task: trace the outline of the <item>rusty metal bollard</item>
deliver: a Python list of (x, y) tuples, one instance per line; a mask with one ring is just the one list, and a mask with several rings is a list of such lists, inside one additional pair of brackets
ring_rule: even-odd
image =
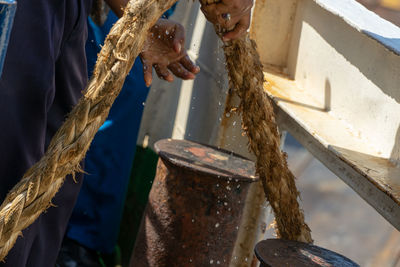
[(285, 266), (308, 267), (358, 267), (360, 266), (347, 258), (341, 255), (326, 249), (313, 245), (295, 241), (290, 241), (278, 239), (269, 239), (260, 242), (256, 245), (255, 254), (261, 263), (260, 267), (278, 267)]
[(205, 266), (213, 265), (228, 266), (231, 259), (240, 224), (246, 196), (250, 184), (257, 181), (254, 163), (242, 157), (226, 151), (188, 141), (181, 141), (168, 139), (159, 141), (155, 145), (156, 150), (160, 157), (157, 168), (157, 173), (150, 193), (148, 202), (131, 259), (130, 266), (140, 267)]

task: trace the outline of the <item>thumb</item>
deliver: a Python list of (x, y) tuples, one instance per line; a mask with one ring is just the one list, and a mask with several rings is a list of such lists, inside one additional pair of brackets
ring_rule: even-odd
[(185, 38), (185, 32), (183, 26), (179, 24), (177, 24), (174, 26), (174, 30), (173, 35), (174, 33), (173, 40), (173, 48), (176, 53), (180, 54), (182, 51), (184, 46)]

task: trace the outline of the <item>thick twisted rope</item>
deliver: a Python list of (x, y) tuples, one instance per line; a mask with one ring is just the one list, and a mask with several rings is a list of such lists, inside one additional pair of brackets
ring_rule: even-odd
[[(236, 94), (241, 98), (238, 110), (242, 115), (242, 127), (248, 137), (249, 143), (249, 148), (255, 155), (257, 159), (256, 164), (256, 170), (263, 184), (266, 197), (272, 208), (275, 215), (276, 224), (279, 237), (288, 240), (292, 240), (312, 243), (311, 232), (304, 219), (304, 215), (297, 200), (299, 193), (296, 187), (294, 176), (288, 168), (285, 154), (280, 149), (280, 137), (278, 131), (272, 104), (264, 91), (264, 82), (265, 82), (259, 55), (256, 50), (256, 43), (249, 38), (249, 33), (245, 37), (224, 44), (224, 50), (229, 78), (230, 94)], [(203, 4), (210, 4), (217, 3), (221, 0), (199, 0)], [(219, 27), (215, 27), (217, 34), (221, 35), (221, 31)], [(229, 105), (226, 112), (231, 112)], [(232, 95), (228, 96), (232, 100)]]
[[(126, 9), (123, 18), (118, 21), (111, 30), (99, 55), (93, 76), (84, 95), (61, 128), (57, 131), (44, 156), (39, 162), (29, 169), (22, 179), (9, 193), (0, 208), (0, 260), (3, 260), (23, 230), (35, 221), (43, 211), (51, 205), (51, 200), (61, 186), (66, 176), (80, 170), (79, 164), (84, 157), (95, 134), (106, 118), (110, 108), (121, 89), (125, 78), (141, 50), (149, 29), (155, 22), (176, 0), (131, 0)], [(253, 42), (246, 36), (224, 46), (232, 91), (238, 94), (242, 101), (239, 108), (243, 116), (243, 127), (249, 138), (249, 147), (257, 157), (257, 171), (262, 180), (267, 197), (274, 211), (280, 236), (287, 239), (312, 242), (309, 228), (304, 221), (304, 217), (297, 202), (298, 192), (295, 185), (294, 177), (288, 169), (285, 157), (279, 149), (279, 138), (272, 106), (263, 89), (264, 80), (260, 61)], [(209, 2), (214, 0), (203, 0)]]
[(66, 175), (80, 171), (80, 163), (84, 157), (94, 136), (107, 117), (111, 106), (121, 89), (126, 76), (129, 72), (135, 59), (139, 54), (147, 37), (148, 31), (156, 21), (177, 0), (131, 0), (127, 6), (124, 15), (114, 26), (111, 30), (98, 57), (94, 73), (84, 94), (77, 105), (72, 111), (65, 122), (54, 136), (43, 158), (26, 172), (22, 179), (9, 193), (0, 208), (0, 260), (3, 260), (23, 230), (35, 221), (41, 213), (51, 206), (51, 200), (62, 185)]
[(288, 240), (292, 240), (312, 243), (311, 232), (304, 220), (304, 215), (297, 200), (299, 193), (296, 187), (295, 178), (287, 166), (286, 156), (280, 149), (280, 138), (277, 127), (273, 107), (271, 101), (264, 91), (264, 78), (262, 70), (262, 66), (256, 48), (255, 42), (250, 39), (248, 33), (247, 35), (224, 46), (229, 77), (230, 91), (237, 94), (241, 100), (238, 111), (242, 113), (242, 126), (249, 140), (249, 148), (256, 156), (256, 170), (263, 184), (266, 197), (272, 208), (275, 215), (275, 219), (279, 237)]

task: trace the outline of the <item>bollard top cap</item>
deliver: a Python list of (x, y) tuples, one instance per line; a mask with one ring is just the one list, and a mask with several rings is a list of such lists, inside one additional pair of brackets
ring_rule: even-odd
[(162, 159), (180, 167), (197, 172), (201, 172), (210, 175), (216, 176), (222, 179), (236, 179), (249, 182), (255, 182), (260, 179), (255, 174), (255, 163), (241, 156), (231, 152), (207, 145), (201, 144), (186, 140), (181, 140), (163, 139), (154, 144), (156, 151)]
[(360, 266), (349, 259), (335, 252), (313, 245), (301, 242), (276, 239), (268, 239), (258, 243), (255, 248), (255, 254), (260, 261), (262, 266), (274, 267), (281, 266), (312, 267), (331, 267), (335, 266), (348, 267), (358, 267)]

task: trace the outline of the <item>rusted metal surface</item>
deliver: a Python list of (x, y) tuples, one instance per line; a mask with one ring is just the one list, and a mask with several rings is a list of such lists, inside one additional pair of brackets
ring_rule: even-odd
[(255, 170), (253, 162), (231, 153), (188, 141), (163, 140), (156, 143), (155, 147), (160, 156), (155, 180), (149, 196), (149, 200), (135, 246), (130, 266), (208, 266), (213, 264), (221, 266), (229, 266), (243, 211), (245, 200), (249, 186), (259, 179), (254, 176)]
[(285, 266), (308, 267), (355, 267), (360, 265), (341, 255), (326, 249), (316, 246), (300, 242), (275, 239), (269, 239), (256, 244), (255, 253), (261, 263), (261, 267), (280, 267)]
[(255, 167), (254, 162), (248, 160), (241, 156), (226, 150), (215, 148), (207, 145), (203, 145), (185, 140), (175, 140), (167, 139), (159, 141), (155, 145), (155, 149), (161, 158), (171, 163), (177, 167), (185, 168), (197, 173), (201, 173), (208, 175), (215, 176), (222, 179), (235, 179), (247, 181), (256, 181), (259, 179), (255, 177)]

